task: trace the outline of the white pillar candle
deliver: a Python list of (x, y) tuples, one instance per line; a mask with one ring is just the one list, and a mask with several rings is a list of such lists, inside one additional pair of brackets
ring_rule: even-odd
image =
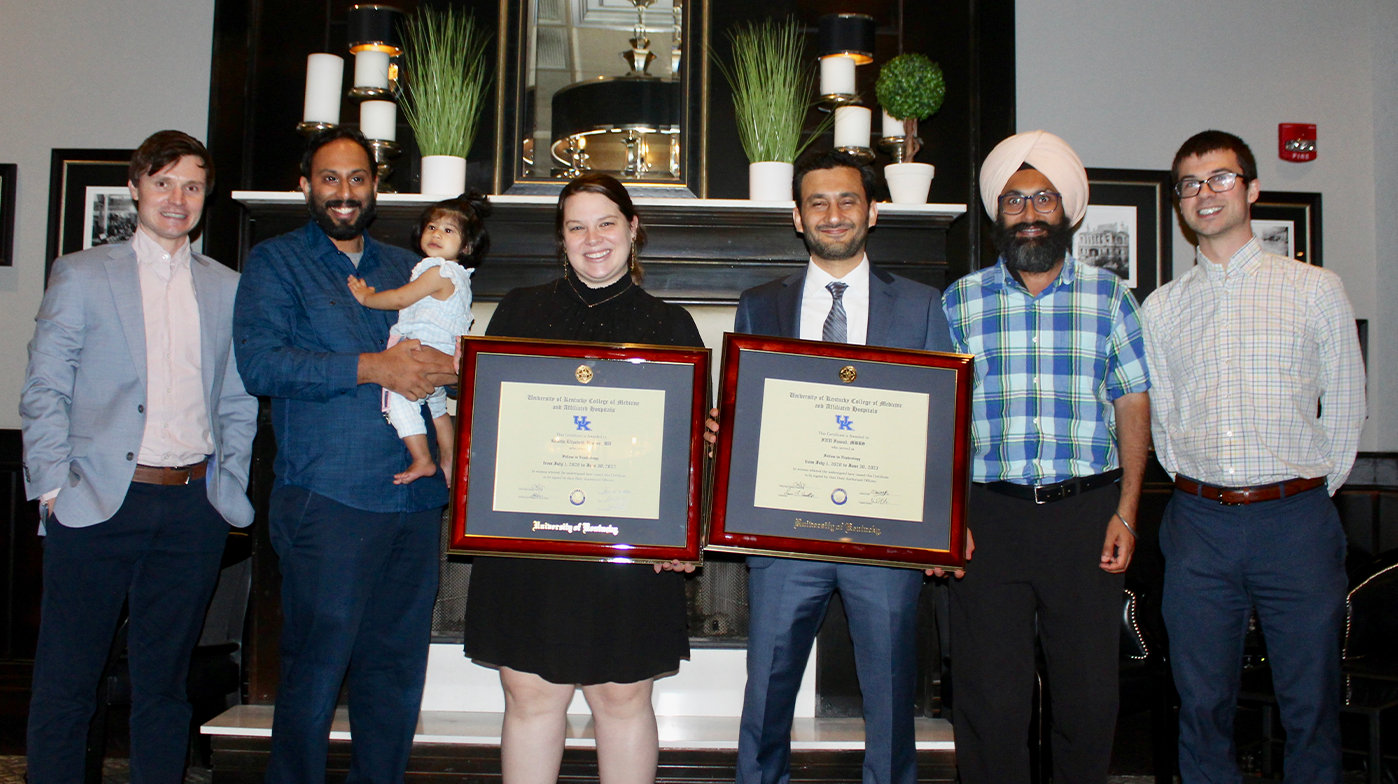
[(869, 108), (857, 106), (843, 106), (835, 108), (835, 122), (834, 141), (835, 147), (846, 147), (869, 148), (872, 114)]
[(367, 139), (392, 142), (396, 140), (396, 104), (391, 101), (367, 100), (360, 104), (360, 131)]
[(856, 91), (856, 83), (855, 76), (856, 64), (854, 58), (844, 55), (833, 55), (820, 58), (820, 95), (854, 95)]
[(366, 49), (355, 53), (354, 87), (370, 87), (384, 89), (388, 89), (389, 65), (389, 52)]
[(882, 110), (882, 136), (886, 138), (889, 137), (900, 137), (904, 135), (904, 125), (902, 120), (895, 119), (886, 110)]
[(343, 76), (343, 59), (337, 55), (320, 53), (308, 55), (307, 75), (303, 119), (307, 123), (324, 123), (339, 125), (341, 91)]

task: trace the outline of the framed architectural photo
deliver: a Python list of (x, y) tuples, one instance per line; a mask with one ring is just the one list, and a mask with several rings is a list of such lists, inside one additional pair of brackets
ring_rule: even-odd
[(452, 492), (451, 552), (617, 562), (700, 561), (701, 490), (703, 470), (703, 425), (708, 407), (708, 349), (468, 337), (463, 339), (457, 454)]
[(17, 164), (0, 164), (0, 266), (13, 266), (13, 244), (16, 209), (15, 204), (16, 192)]
[(721, 422), (706, 550), (917, 568), (962, 566), (969, 470), (972, 356), (837, 344), (726, 333), (720, 397)]
[(1322, 267), (1321, 218), (1321, 193), (1262, 191), (1250, 210), (1254, 233), (1266, 251)]
[(54, 149), (51, 156), (49, 230), (45, 266), (45, 282), (54, 260), (59, 256), (101, 244), (128, 239), (135, 227), (135, 208), (130, 199), (112, 199), (113, 194), (125, 193), (131, 150), (101, 149)]
[(1169, 171), (1088, 168), (1090, 192), (1088, 211), (1074, 237), (1073, 254), (1079, 261), (1109, 270), (1124, 278), (1139, 303), (1160, 284), (1171, 280), (1173, 260), (1171, 216), (1173, 212)]

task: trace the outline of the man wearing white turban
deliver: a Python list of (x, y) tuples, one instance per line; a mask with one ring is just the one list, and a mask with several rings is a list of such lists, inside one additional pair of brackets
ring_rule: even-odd
[(1118, 638), (1124, 573), (1135, 547), (1134, 527), (1149, 438), (1149, 380), (1137, 305), (1122, 280), (1111, 272), (1077, 262), (1069, 253), (1074, 227), (1087, 211), (1088, 181), (1081, 160), (1061, 138), (1042, 130), (1010, 136), (993, 150), (982, 167), (980, 185), (1000, 257), (996, 265), (964, 277), (949, 288), (943, 301), (956, 351), (975, 355), (976, 373), (972, 407), (973, 472), (967, 554), (975, 560), (952, 586), (950, 619), (954, 725), (960, 780), (965, 784), (1012, 784), (1029, 781), (1028, 737), (1037, 639), (1045, 654), (1053, 703), (1053, 779), (1057, 784), (1102, 783), (1107, 775), (1117, 710)]

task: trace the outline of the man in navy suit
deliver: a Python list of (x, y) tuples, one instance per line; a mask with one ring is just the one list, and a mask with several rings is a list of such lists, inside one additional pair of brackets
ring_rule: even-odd
[(99, 682), (124, 601), (129, 606), (128, 649), (131, 681), (130, 760), (132, 781), (182, 781), (192, 712), (185, 691), (187, 670), (216, 581), (229, 526), (247, 527), (255, 516), (246, 492), (258, 401), (245, 391), (232, 352), (232, 316), (238, 273), (192, 250), (187, 236), (197, 227), (214, 174), (211, 156), (200, 142), (179, 131), (162, 131), (145, 140), (130, 162), (128, 188), (137, 208), (138, 226), (132, 239), (64, 256), (55, 261), (38, 314), (20, 406), (26, 492), (40, 502), (45, 534), (41, 615), (27, 732), (28, 780), (34, 784), (82, 781), (85, 745)]
[[(747, 662), (748, 675), (740, 733), (737, 784), (785, 784), (790, 778), (790, 738), (795, 700), (809, 654), (832, 594), (839, 590), (846, 608), (863, 699), (866, 743), (863, 784), (910, 784), (917, 779), (914, 737), (917, 601), (924, 577), (918, 570), (756, 556), (748, 558), (751, 618)], [(855, 344), (941, 351), (952, 351), (939, 291), (872, 266), (864, 252), (868, 231), (877, 221), (872, 168), (837, 150), (807, 157), (795, 168), (793, 221), (811, 254), (809, 265), (800, 272), (744, 292), (738, 304), (735, 332)]]

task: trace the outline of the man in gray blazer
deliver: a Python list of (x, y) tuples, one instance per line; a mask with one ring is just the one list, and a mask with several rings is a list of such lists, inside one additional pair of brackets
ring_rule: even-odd
[[(917, 779), (913, 715), (916, 672), (917, 601), (924, 577), (919, 570), (756, 556), (748, 557), (751, 622), (747, 658), (748, 677), (740, 729), (737, 784), (779, 784), (790, 777), (790, 737), (796, 696), (809, 654), (832, 593), (839, 590), (847, 610), (863, 701), (865, 728), (864, 784), (911, 784)], [(857, 344), (951, 352), (950, 336), (937, 289), (890, 274), (870, 264), (863, 250), (869, 229), (877, 221), (873, 169), (842, 152), (824, 152), (801, 161), (796, 168), (794, 222), (812, 256), (800, 273), (742, 292), (734, 332)]]
[(254, 517), (246, 492), (258, 401), (245, 391), (231, 351), (231, 323), (238, 273), (191, 250), (188, 235), (197, 227), (214, 173), (210, 155), (200, 142), (179, 131), (162, 131), (148, 138), (132, 156), (128, 185), (139, 214), (134, 239), (58, 258), (38, 315), (21, 402), (26, 493), (41, 502), (41, 533), (45, 533), (41, 618), (27, 734), (29, 783), (82, 781), (85, 743), (98, 683), (124, 601), (129, 605), (128, 649), (132, 694), (130, 759), (133, 780), (182, 781), (191, 712), (184, 690), (188, 665), (217, 576), (229, 525), (247, 527)]

